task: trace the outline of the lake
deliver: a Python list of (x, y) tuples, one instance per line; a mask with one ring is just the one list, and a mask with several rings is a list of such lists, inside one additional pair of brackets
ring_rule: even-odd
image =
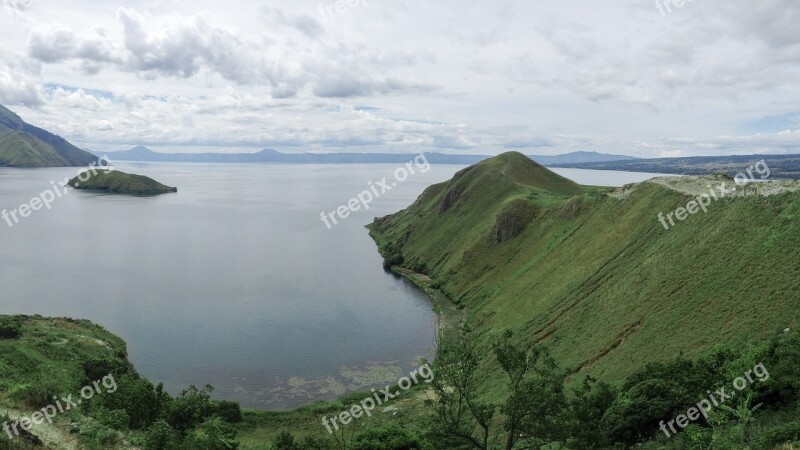
[[(39, 210), (12, 227), (0, 221), (0, 314), (36, 314), (90, 319), (127, 340), (130, 359), (144, 376), (176, 393), (191, 384), (215, 386), (214, 397), (240, 401), (244, 407), (273, 410), (285, 409), (359, 390), (394, 383), (432, 355), (436, 323), (430, 300), (411, 284), (382, 270), (382, 260), (363, 225), (408, 206), (428, 185), (448, 179), (463, 166), (434, 166), (426, 173), (416, 173), (373, 202), (369, 211), (358, 211), (329, 230), (320, 219), (321, 211), (332, 211), (383, 177), (393, 177), (394, 165), (254, 165), (152, 163), (120, 163), (116, 169), (150, 176), (180, 192), (146, 199), (73, 191), (54, 201), (50, 210)], [(0, 209), (13, 210), (65, 178), (74, 176), (78, 169), (0, 169)], [(582, 184), (617, 186), (640, 181), (657, 175), (565, 169), (554, 170)]]

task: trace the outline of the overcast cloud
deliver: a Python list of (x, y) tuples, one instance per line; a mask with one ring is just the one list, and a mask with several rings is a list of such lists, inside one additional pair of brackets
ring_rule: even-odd
[(270, 147), (284, 152), (323, 151), (417, 152), (434, 151), (468, 154), (494, 154), (511, 149), (539, 155), (588, 150), (648, 157), (761, 153), (800, 153), (800, 4), (795, 0), (693, 0), (663, 16), (652, 0), (561, 1), (362, 0), (337, 13), (333, 0), (253, 1), (216, 1), (0, 0), (0, 101), (28, 121), (63, 135), (79, 146), (102, 150), (118, 150), (141, 144), (162, 151), (254, 151)]

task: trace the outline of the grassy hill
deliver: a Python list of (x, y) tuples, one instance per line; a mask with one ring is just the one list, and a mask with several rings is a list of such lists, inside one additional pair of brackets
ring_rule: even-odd
[[(177, 192), (177, 188), (164, 185), (146, 176), (125, 173), (115, 170), (109, 171), (102, 170), (98, 171), (87, 171), (69, 181), (69, 185), (77, 189), (99, 191), (115, 194), (121, 194), (146, 196)], [(81, 177), (86, 178), (82, 181)]]
[(0, 104), (0, 167), (42, 167), (87, 166), (97, 159), (94, 155), (79, 149), (60, 137), (26, 123), (17, 115)]
[[(387, 261), (430, 276), (434, 284), (462, 307), (481, 331), (495, 333), (508, 327), (525, 339), (547, 345), (559, 362), (575, 374), (589, 374), (611, 382), (620, 382), (649, 362), (666, 361), (679, 355), (698, 356), (719, 344), (738, 346), (773, 335), (775, 331), (796, 326), (800, 320), (800, 254), (796, 250), (800, 244), (800, 193), (785, 192), (767, 196), (757, 193), (722, 199), (668, 231), (658, 222), (657, 214), (671, 212), (694, 198), (674, 185), (645, 183), (612, 192), (577, 186), (516, 153), (508, 153), (459, 172), (451, 181), (431, 187), (407, 210), (376, 220), (370, 229)], [(695, 189), (698, 180), (686, 180)], [(700, 183), (712, 184), (712, 177)]]

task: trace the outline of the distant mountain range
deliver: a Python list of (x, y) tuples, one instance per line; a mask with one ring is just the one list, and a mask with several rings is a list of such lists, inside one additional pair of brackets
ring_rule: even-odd
[(660, 173), (684, 175), (702, 175), (712, 173), (725, 173), (733, 176), (746, 170), (762, 160), (766, 163), (770, 171), (770, 178), (779, 178), (800, 179), (800, 155), (736, 155), (732, 156), (712, 156), (642, 159), (619, 161), (583, 161), (570, 163), (564, 162), (551, 164), (555, 167), (636, 172)]
[(15, 113), (0, 105), (0, 167), (50, 167), (81, 166), (88, 165), (97, 160), (95, 156), (74, 146), (62, 138), (49, 132), (26, 123)]
[(608, 154), (595, 152), (579, 151), (554, 156), (534, 155), (526, 155), (537, 163), (548, 166), (559, 164), (592, 163), (634, 160), (638, 160), (639, 158), (629, 156)]
[[(271, 149), (267, 149), (254, 153), (160, 153), (143, 146), (137, 146), (125, 151), (113, 152), (103, 152), (88, 150), (99, 156), (107, 156), (112, 161), (194, 162), (217, 163), (268, 163), (325, 164), (405, 163), (414, 158), (417, 154), (355, 153), (313, 153), (287, 154)], [(544, 165), (589, 162), (603, 162), (635, 159), (629, 156), (611, 155), (594, 152), (575, 152), (557, 156), (529, 155), (531, 159)], [(447, 164), (466, 165), (473, 164), (492, 157), (488, 155), (454, 155), (439, 153), (425, 153), (427, 160), (433, 164)]]
[[(155, 152), (144, 146), (137, 146), (125, 151), (107, 152), (80, 149), (59, 136), (25, 122), (16, 114), (0, 104), (0, 167), (59, 167), (88, 165), (97, 160), (97, 156), (107, 156), (112, 161), (194, 162), (219, 163), (282, 163), (305, 164), (355, 164), (384, 163), (401, 164), (412, 160), (418, 154), (354, 153), (313, 153), (287, 154), (271, 149), (267, 149), (254, 153), (165, 153)], [(605, 162), (636, 159), (632, 157), (580, 151), (557, 156), (529, 155), (531, 159), (544, 165)], [(491, 155), (453, 155), (433, 152), (425, 154), (431, 164), (471, 165), (487, 159)]]

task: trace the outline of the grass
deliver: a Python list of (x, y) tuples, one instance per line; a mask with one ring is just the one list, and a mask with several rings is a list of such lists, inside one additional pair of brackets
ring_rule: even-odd
[[(692, 197), (660, 185), (644, 183), (619, 199), (608, 195), (608, 189), (570, 186), (514, 152), (489, 160), (459, 174), (452, 181), (429, 188), (409, 209), (376, 221), (370, 228), (381, 249), (397, 244), (405, 267), (424, 274), (467, 311), (470, 320), (486, 333), (498, 333), (508, 327), (524, 338), (546, 344), (559, 362), (581, 377), (586, 374), (617, 383), (648, 362), (667, 360), (680, 354), (697, 357), (717, 343), (738, 346), (770, 336), (775, 330), (798, 326), (800, 311), (796, 306), (800, 297), (800, 226), (794, 219), (800, 210), (800, 195), (796, 193), (723, 199), (711, 205), (707, 214), (699, 213), (666, 232), (656, 217), (686, 204)], [(537, 211), (520, 235), (503, 243), (493, 238), (496, 224), (507, 204), (524, 199)], [(440, 206), (444, 200), (456, 198), (445, 211)]]
[[(37, 407), (30, 400), (31, 389), (44, 384), (61, 389), (54, 394), (65, 394), (81, 388), (84, 377), (83, 362), (99, 359), (115, 359), (121, 364), (127, 364), (126, 355), (126, 343), (103, 328), (86, 321), (79, 321), (68, 319), (50, 319), (37, 316), (32, 317), (19, 317), (21, 324), (21, 336), (17, 339), (0, 339), (0, 401), (9, 402), (20, 406)], [(8, 316), (0, 316), (0, 319), (8, 319)]]

